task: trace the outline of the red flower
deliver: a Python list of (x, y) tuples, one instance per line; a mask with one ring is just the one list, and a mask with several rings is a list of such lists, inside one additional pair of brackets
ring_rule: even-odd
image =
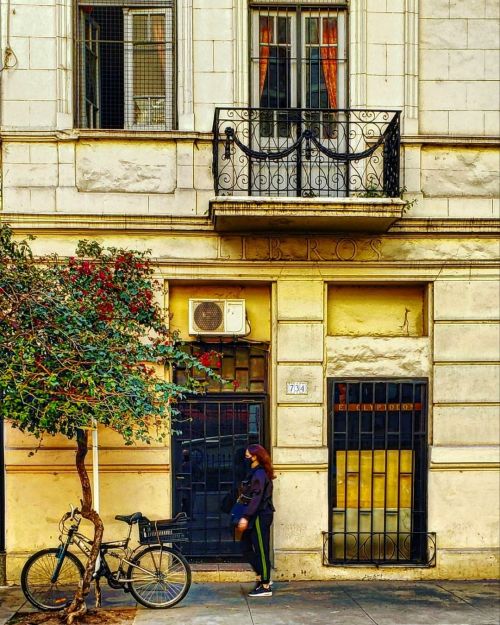
[(198, 359), (201, 365), (205, 367), (210, 367), (211, 360), (211, 356), (210, 352), (205, 352), (198, 357)]

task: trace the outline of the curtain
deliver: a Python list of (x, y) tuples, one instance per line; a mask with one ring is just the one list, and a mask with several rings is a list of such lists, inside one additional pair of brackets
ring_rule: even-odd
[(157, 44), (156, 48), (160, 66), (163, 75), (165, 75), (166, 67), (166, 58), (165, 23), (165, 19), (163, 15), (151, 15), (152, 23), (152, 29), (153, 39)]
[(329, 108), (337, 109), (337, 53), (338, 35), (337, 20), (330, 18), (323, 18), (323, 30), (321, 52), (322, 67), (328, 96)]
[(261, 98), (263, 93), (265, 83), (269, 65), (270, 49), (269, 45), (272, 40), (272, 36), (273, 18), (267, 18), (261, 17), (259, 23), (259, 98)]

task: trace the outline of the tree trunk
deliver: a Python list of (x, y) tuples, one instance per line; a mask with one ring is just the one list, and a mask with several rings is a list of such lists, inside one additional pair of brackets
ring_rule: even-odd
[(77, 437), (77, 442), (76, 465), (82, 488), (81, 514), (83, 518), (91, 521), (94, 525), (94, 537), (89, 558), (86, 564), (84, 575), (81, 585), (78, 589), (71, 604), (67, 609), (65, 615), (67, 625), (71, 625), (87, 612), (85, 599), (89, 592), (92, 579), (103, 535), (104, 528), (103, 523), (98, 513), (93, 510), (92, 505), (92, 492), (89, 477), (85, 465), (85, 460), (88, 450), (88, 430), (78, 430)]

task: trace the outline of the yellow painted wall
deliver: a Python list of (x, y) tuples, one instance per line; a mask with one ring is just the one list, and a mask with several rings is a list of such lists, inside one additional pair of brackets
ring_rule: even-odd
[[(28, 555), (40, 548), (58, 545), (58, 521), (71, 504), (79, 507), (81, 490), (75, 465), (76, 443), (61, 436), (45, 436), (40, 446), (38, 439), (5, 425), (6, 503), (6, 514), (7, 580), (18, 583), (21, 569)], [(154, 443), (148, 446), (140, 444), (126, 447), (121, 436), (105, 428), (101, 428), (99, 434), (100, 488), (100, 510), (105, 526), (105, 539), (110, 540), (123, 538), (128, 528), (114, 518), (116, 514), (130, 514), (139, 510), (151, 518), (169, 518), (171, 509), (169, 450), (164, 444)], [(92, 483), (92, 451), (88, 452), (86, 460), (89, 476)], [(89, 525), (82, 525), (83, 531), (90, 531)], [(35, 454), (29, 455), (39, 445), (39, 449)], [(137, 540), (137, 528), (132, 537)]]
[(331, 285), (328, 290), (327, 316), (328, 320), (328, 334), (335, 336), (423, 336), (427, 334), (425, 308), (426, 296), (426, 287), (422, 285), (410, 286), (377, 286)]
[(242, 285), (221, 284), (217, 285), (211, 284), (184, 285), (169, 283), (169, 309), (171, 329), (179, 331), (184, 340), (193, 340), (197, 337), (188, 334), (188, 310), (190, 298), (239, 299), (245, 299), (247, 318), (250, 324), (251, 332), (246, 338), (256, 341), (270, 341), (271, 333), (270, 288), (266, 285)]

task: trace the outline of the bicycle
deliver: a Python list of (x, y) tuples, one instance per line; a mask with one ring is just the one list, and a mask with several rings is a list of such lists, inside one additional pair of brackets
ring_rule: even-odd
[[(99, 566), (92, 578), (98, 581), (103, 576), (111, 588), (130, 592), (137, 602), (148, 608), (154, 609), (169, 608), (181, 601), (186, 596), (191, 584), (191, 572), (190, 565), (174, 543), (186, 541), (187, 514), (179, 513), (174, 519), (151, 521), (139, 512), (129, 515), (118, 515), (114, 518), (129, 525), (128, 536), (122, 540), (101, 543), (99, 554)], [(88, 559), (93, 541), (78, 530), (82, 517), (78, 510), (71, 506), (71, 510), (63, 515), (59, 523), (59, 547), (44, 549), (32, 555), (24, 565), (21, 575), (21, 584), (24, 595), (32, 605), (43, 611), (61, 611), (70, 604), (84, 574), (84, 567), (81, 561), (69, 548), (74, 544)], [(129, 548), (132, 529), (137, 523), (139, 530), (139, 546), (134, 549)], [(119, 561), (116, 570), (112, 571), (106, 558), (113, 558)]]

